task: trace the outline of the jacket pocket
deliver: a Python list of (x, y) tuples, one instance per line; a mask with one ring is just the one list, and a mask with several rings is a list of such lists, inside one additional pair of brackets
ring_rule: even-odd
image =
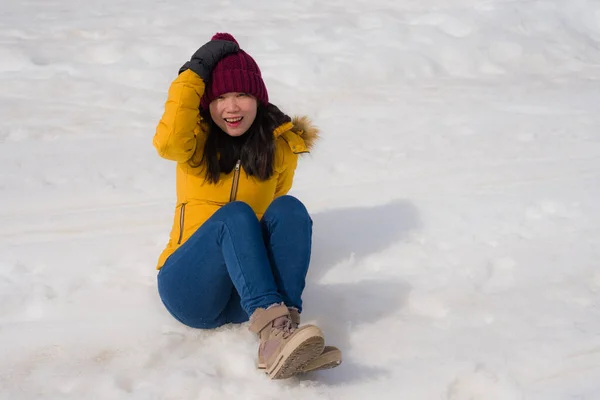
[(185, 211), (186, 203), (182, 203), (180, 210), (179, 230), (179, 235), (177, 243), (178, 245), (182, 243), (181, 242), (183, 237), (184, 228), (185, 216)]

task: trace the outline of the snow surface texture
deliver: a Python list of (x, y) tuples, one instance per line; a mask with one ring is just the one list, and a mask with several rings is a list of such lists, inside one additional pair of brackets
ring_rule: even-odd
[[(112, 0), (94, 3), (64, 0), (0, 1), (0, 399), (449, 399), (600, 399), (600, 390), (600, 82), (600, 1), (425, 0), (229, 1), (224, 2)], [(305, 297), (304, 321), (317, 323), (345, 355), (340, 368), (275, 383), (254, 369), (256, 341), (244, 326), (227, 326), (214, 331), (189, 330), (168, 315), (157, 296), (155, 262), (168, 237), (174, 204), (174, 164), (159, 158), (150, 144), (171, 82), (181, 64), (216, 31), (230, 31), (261, 65), (272, 101), (291, 114), (308, 114), (323, 130), (323, 139), (312, 154), (301, 161), (292, 193), (303, 200), (314, 217), (314, 252)]]

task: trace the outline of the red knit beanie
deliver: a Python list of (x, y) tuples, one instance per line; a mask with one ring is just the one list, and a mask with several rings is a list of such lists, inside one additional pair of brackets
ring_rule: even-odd
[[(218, 62), (212, 71), (210, 79), (206, 86), (200, 105), (202, 109), (206, 110), (211, 102), (219, 96), (231, 92), (237, 92), (246, 93), (252, 95), (262, 104), (268, 105), (268, 95), (266, 87), (262, 78), (260, 69), (252, 57), (240, 49), (238, 52), (227, 55)], [(225, 40), (237, 43), (234, 37), (227, 33), (218, 33), (213, 36), (211, 40)]]

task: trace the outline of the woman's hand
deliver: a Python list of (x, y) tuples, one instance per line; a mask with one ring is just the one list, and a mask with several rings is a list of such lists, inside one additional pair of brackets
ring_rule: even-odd
[(202, 78), (204, 82), (207, 82), (214, 67), (223, 57), (229, 54), (237, 52), (239, 48), (238, 44), (234, 42), (225, 40), (211, 40), (198, 49), (192, 56), (191, 59), (180, 68), (179, 73), (180, 74), (186, 70), (190, 69)]

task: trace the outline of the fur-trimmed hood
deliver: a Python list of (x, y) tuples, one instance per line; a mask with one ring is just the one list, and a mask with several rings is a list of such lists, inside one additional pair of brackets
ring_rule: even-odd
[(293, 127), (291, 130), (296, 134), (301, 137), (303, 141), (304, 141), (308, 151), (312, 150), (316, 142), (319, 138), (320, 131), (318, 127), (313, 124), (309, 117), (305, 116), (295, 116), (292, 120)]
[(295, 154), (308, 153), (314, 146), (319, 137), (319, 130), (307, 116), (295, 116), (291, 118), (280, 110), (278, 107), (270, 103), (267, 107), (267, 111), (275, 123), (276, 128), (273, 132), (275, 138), (281, 138), (285, 140)]
[(274, 134), (275, 138), (281, 138), (287, 142), (291, 149), (296, 154), (308, 153), (314, 146), (319, 137), (319, 130), (307, 116), (295, 116), (294, 118), (283, 123), (274, 130)]

